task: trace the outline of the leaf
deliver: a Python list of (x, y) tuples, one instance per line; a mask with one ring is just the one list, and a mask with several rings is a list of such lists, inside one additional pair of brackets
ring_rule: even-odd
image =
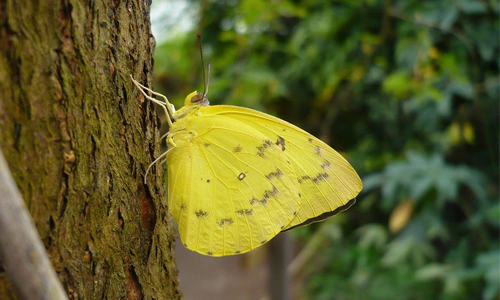
[(492, 206), (487, 210), (486, 215), (486, 220), (492, 224), (497, 225), (495, 226), (500, 226), (500, 203), (497, 198), (497, 200), (496, 204)]
[(360, 235), (360, 239), (358, 243), (359, 247), (364, 248), (374, 247), (378, 249), (382, 248), (386, 243), (388, 239), (388, 233), (384, 226), (376, 224), (369, 224), (358, 229)]
[(484, 3), (482, 1), (474, 0), (459, 0), (461, 1), (457, 1), (457, 3), (460, 9), (461, 10), (466, 13), (471, 14), (483, 13), (486, 12), (486, 8)]
[(478, 267), (484, 270), (484, 277), (486, 281), (486, 287), (482, 294), (485, 299), (494, 299), (498, 294), (500, 290), (500, 253), (498, 248), (494, 250), (490, 251), (479, 255), (476, 261)]
[(415, 207), (415, 203), (412, 199), (408, 199), (399, 203), (392, 212), (389, 219), (389, 228), (392, 233), (397, 233), (403, 229), (407, 225), (411, 218), (413, 214)]
[(381, 261), (382, 265), (389, 267), (397, 264), (404, 263), (409, 254), (412, 250), (415, 244), (415, 240), (411, 238), (407, 238), (403, 240), (398, 240), (393, 242), (389, 245), (387, 250)]
[(428, 280), (441, 279), (445, 278), (448, 274), (454, 270), (454, 267), (450, 265), (432, 263), (418, 269), (415, 275), (415, 277), (419, 280)]

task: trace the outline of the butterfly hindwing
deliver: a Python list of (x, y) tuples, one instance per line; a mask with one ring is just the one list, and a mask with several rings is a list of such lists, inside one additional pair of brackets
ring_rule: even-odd
[(173, 216), (177, 220), (181, 239), (187, 248), (205, 254), (216, 256), (230, 255), (246, 252), (261, 245), (289, 226), (300, 208), (300, 193), (295, 171), (287, 156), (283, 156), (281, 147), (261, 132), (244, 122), (221, 116), (215, 116), (206, 111), (208, 107), (200, 109), (202, 115), (190, 118), (186, 125), (186, 130), (173, 133), (169, 136), (176, 145), (167, 155), (168, 170), (169, 206)]
[(321, 220), (342, 210), (349, 208), (355, 201), (356, 196), (362, 188), (361, 180), (349, 163), (337, 152), (320, 140), (301, 129), (285, 121), (260, 112), (245, 108), (223, 105), (204, 108), (207, 113), (222, 116), (246, 123), (252, 128), (259, 131), (281, 149), (283, 155), (288, 158), (295, 172), (295, 179), (299, 184), (301, 195), (301, 208), (295, 218), (283, 230)]

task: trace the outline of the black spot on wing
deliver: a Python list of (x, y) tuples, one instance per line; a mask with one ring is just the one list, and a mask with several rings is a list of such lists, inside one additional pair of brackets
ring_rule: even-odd
[(196, 217), (200, 218), (202, 217), (206, 217), (208, 216), (208, 212), (204, 211), (200, 209), (201, 210), (196, 211), (195, 213)]
[(257, 155), (263, 158), (265, 157), (264, 152), (264, 148), (262, 146), (258, 146), (260, 147), (257, 147)]
[(233, 224), (233, 219), (231, 218), (226, 218), (216, 221), (217, 225), (220, 227), (228, 226), (229, 225)]
[(254, 197), (252, 197), (252, 198), (249, 202), (252, 206), (257, 204), (258, 203), (263, 204), (261, 205), (265, 205), (267, 202), (267, 200), (266, 199), (262, 199), (260, 200)]
[(303, 183), (303, 181), (311, 179), (310, 178), (310, 176), (305, 175), (307, 176), (303, 176), (298, 179), (298, 183), (301, 184)]
[(242, 181), (246, 176), (244, 173), (240, 173), (237, 178), (238, 178), (238, 180)]
[(322, 151), (323, 149), (321, 147), (317, 146), (316, 149), (316, 154), (319, 156), (323, 156)]
[(239, 209), (241, 210), (237, 210), (236, 213), (240, 215), (244, 215), (249, 216), (253, 215), (253, 209)]
[(277, 140), (276, 145), (280, 147), (282, 151), (285, 151), (286, 147), (285, 149), (285, 142), (284, 138), (283, 138), (280, 136), (278, 136)]
[(326, 159), (322, 165), (321, 163), (321, 168), (325, 170), (326, 170), (331, 167), (331, 163), (327, 160)]
[(272, 196), (276, 196), (274, 195), (278, 194), (278, 189), (275, 187), (274, 186), (272, 191), (270, 190), (266, 190), (264, 194), (264, 198), (267, 199), (271, 197)]
[(242, 151), (243, 149), (241, 145), (236, 146), (234, 149), (233, 147), (233, 152), (237, 153)]
[(278, 167), (275, 172), (270, 172), (270, 173), (266, 175), (266, 178), (270, 180), (274, 177), (276, 177), (277, 178), (282, 176), (283, 174), (282, 172)]
[(305, 176), (300, 177), (298, 180), (299, 184), (302, 184), (304, 181), (309, 180), (310, 180), (316, 184), (318, 183), (322, 180), (327, 179), (329, 176), (329, 174), (325, 172), (326, 173), (318, 173), (318, 175), (314, 177), (311, 177), (307, 175)]
[(266, 190), (263, 195), (261, 199), (258, 199), (254, 197), (250, 200), (250, 203), (252, 206), (257, 204), (260, 203), (261, 205), (265, 205), (270, 197), (273, 196), (277, 195), (279, 192), (277, 188), (273, 186), (273, 190)]
[(325, 172), (326, 173), (320, 173), (315, 177), (311, 179), (315, 184), (319, 183), (319, 181), (326, 179), (329, 177), (329, 174)]
[(262, 144), (260, 146), (256, 147), (257, 149), (257, 155), (263, 158), (265, 157), (265, 153), (266, 149), (267, 149), (273, 145), (273, 143), (269, 140), (264, 140)]
[(207, 148), (211, 145), (208, 143), (206, 143), (204, 144), (205, 148)]

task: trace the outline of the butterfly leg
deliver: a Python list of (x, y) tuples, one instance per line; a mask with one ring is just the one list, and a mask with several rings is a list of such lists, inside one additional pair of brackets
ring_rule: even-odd
[(163, 153), (152, 162), (148, 167), (144, 176), (144, 184), (146, 184), (147, 178), (147, 176), (151, 167), (157, 163), (160, 160), (166, 156), (168, 152), (172, 150), (174, 148), (170, 148), (172, 149), (169, 149)]
[[(149, 100), (153, 102), (162, 107), (165, 112), (169, 129), (172, 125), (172, 121), (169, 117), (175, 113), (175, 108), (168, 100), (165, 96), (159, 93), (155, 92), (143, 85), (137, 81), (131, 76), (131, 78), (133, 82), (138, 88), (143, 95)], [(164, 102), (158, 100), (146, 94), (144, 90), (148, 91), (149, 92), (154, 95), (158, 96), (164, 99)]]
[(168, 132), (161, 136), (160, 139), (161, 140), (165, 139), (168, 135), (170, 132), (169, 130)]

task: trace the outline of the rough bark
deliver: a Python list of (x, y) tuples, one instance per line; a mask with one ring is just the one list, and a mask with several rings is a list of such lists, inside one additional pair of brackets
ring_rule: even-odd
[[(142, 177), (149, 162), (160, 153), (160, 147), (153, 106), (141, 97), (129, 79), (130, 74), (144, 83), (150, 82), (154, 44), (149, 21), (149, 1), (117, 1), (103, 2), (80, 0), (46, 1), (29, 0), (0, 0), (0, 145), (57, 273), (70, 299), (179, 299), (177, 271), (173, 257), (174, 234), (166, 205), (166, 195), (163, 185), (163, 170), (159, 168), (148, 177), (148, 185), (144, 185)], [(0, 267), (0, 299), (12, 297), (13, 290)]]

